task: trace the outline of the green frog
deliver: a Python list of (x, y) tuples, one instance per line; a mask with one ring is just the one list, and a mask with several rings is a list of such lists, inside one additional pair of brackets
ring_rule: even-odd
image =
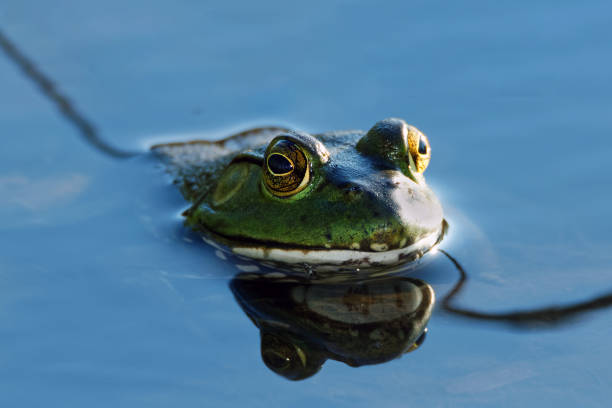
[(201, 140), (156, 145), (151, 148), (166, 164), (184, 196), (193, 205), (185, 213), (186, 225), (203, 234), (207, 241), (221, 244), (237, 255), (285, 265), (306, 265), (315, 269), (344, 267), (349, 268), (385, 267), (418, 259), (438, 243), (444, 234), (445, 224), (440, 203), (425, 181), (423, 174), (431, 158), (431, 148), (426, 135), (401, 119), (389, 118), (378, 122), (368, 131), (334, 131), (315, 135), (281, 128), (255, 128), (215, 142)]
[[(186, 224), (239, 255), (270, 262), (320, 268), (357, 268), (394, 265), (417, 259), (440, 242), (446, 228), (440, 203), (426, 184), (423, 174), (431, 158), (431, 149), (426, 135), (400, 119), (390, 118), (377, 123), (368, 131), (337, 131), (315, 135), (279, 128), (260, 128), (249, 130), (216, 142), (202, 141), (156, 145), (151, 150), (164, 159), (186, 199), (194, 204), (186, 213)], [(59, 109), (62, 114), (79, 129), (84, 139), (103, 152), (113, 157), (129, 157), (135, 154), (114, 148), (101, 140), (94, 127), (53, 84), (51, 80), (0, 31), (0, 46), (5, 52)]]

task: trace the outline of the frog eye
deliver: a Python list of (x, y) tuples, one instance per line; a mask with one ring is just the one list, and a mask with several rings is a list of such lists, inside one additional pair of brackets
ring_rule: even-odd
[(310, 167), (308, 159), (303, 150), (294, 142), (289, 140), (281, 139), (269, 147), (266, 156), (264, 164), (264, 177), (265, 185), (271, 193), (279, 197), (287, 197), (295, 194), (303, 190), (308, 184), (310, 180)]
[(423, 173), (428, 166), (431, 156), (431, 149), (427, 137), (415, 128), (411, 127), (408, 133), (408, 138), (409, 150), (416, 167), (416, 169), (419, 173)]

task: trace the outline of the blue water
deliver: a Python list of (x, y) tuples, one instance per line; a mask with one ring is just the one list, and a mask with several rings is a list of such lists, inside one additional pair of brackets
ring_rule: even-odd
[[(6, 0), (0, 5), (0, 28), (49, 75), (113, 145), (135, 150), (194, 131), (212, 139), (255, 124), (282, 124), (312, 132), (350, 128), (366, 129), (382, 117), (399, 116), (426, 132), (434, 155), (426, 176), (442, 202), (452, 229), (442, 246), (463, 264), (470, 278), (456, 305), (492, 312), (571, 303), (612, 291), (611, 189), (612, 123), (612, 31), (609, 2), (387, 2), (327, 1), (290, 4), (286, 2), (26, 2)], [(428, 338), (420, 349), (386, 364), (355, 368), (328, 360), (319, 373), (302, 382), (290, 382), (267, 369), (259, 355), (259, 332), (235, 301), (227, 283), (237, 271), (182, 228), (180, 213), (187, 205), (154, 160), (144, 157), (119, 162), (94, 150), (4, 55), (0, 56), (0, 348), (0, 407), (131, 407), (408, 406), (608, 406), (611, 395), (612, 309), (586, 313), (563, 326), (527, 330), (462, 318), (437, 308), (430, 319)], [(418, 275), (442, 298), (459, 278), (447, 259), (438, 254)]]

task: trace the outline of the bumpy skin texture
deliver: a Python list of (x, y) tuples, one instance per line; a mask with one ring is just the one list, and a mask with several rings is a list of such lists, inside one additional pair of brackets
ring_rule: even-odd
[[(369, 132), (355, 131), (330, 132), (318, 135), (285, 131), (281, 129), (255, 129), (218, 142), (196, 142), (155, 146), (154, 150), (169, 164), (183, 193), (195, 205), (187, 213), (187, 224), (195, 229), (210, 232), (227, 240), (266, 247), (316, 249), (344, 249), (366, 251), (382, 251), (405, 247), (439, 230), (443, 220), (442, 209), (436, 197), (426, 184), (417, 162), (410, 152), (410, 135), (417, 130), (399, 119), (387, 119), (377, 123)], [(276, 197), (264, 181), (266, 152), (277, 140), (291, 140), (303, 150), (309, 161), (309, 182), (305, 188), (293, 196)]]

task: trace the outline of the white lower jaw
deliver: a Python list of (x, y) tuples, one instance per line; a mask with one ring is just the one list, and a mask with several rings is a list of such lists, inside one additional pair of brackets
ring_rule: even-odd
[(297, 266), (306, 264), (318, 270), (320, 266), (331, 267), (356, 268), (366, 268), (376, 266), (387, 266), (394, 265), (417, 259), (424, 253), (430, 250), (439, 242), (442, 232), (442, 226), (427, 236), (407, 247), (380, 252), (339, 249), (315, 249), (311, 250), (267, 247), (236, 246), (231, 249), (234, 254), (262, 261), (275, 262)]

